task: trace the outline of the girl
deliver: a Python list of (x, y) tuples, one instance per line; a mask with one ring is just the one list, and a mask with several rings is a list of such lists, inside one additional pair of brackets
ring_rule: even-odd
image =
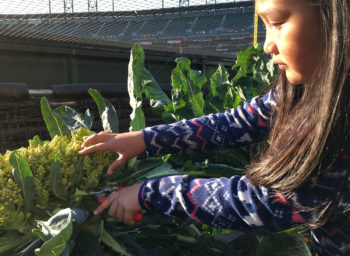
[(256, 0), (256, 8), (266, 27), (265, 53), (272, 55), (281, 72), (278, 84), (265, 95), (254, 99), (238, 109), (168, 125), (159, 125), (136, 132), (117, 134), (102, 132), (87, 139), (82, 146), (94, 145), (84, 149), (79, 153), (84, 154), (105, 150), (117, 152), (120, 156), (108, 169), (109, 174), (133, 157), (146, 150), (151, 155), (157, 155), (187, 151), (212, 150), (244, 145), (265, 139), (269, 139), (269, 147), (249, 166), (247, 175), (213, 179), (198, 179), (188, 176), (170, 176), (151, 179), (115, 193), (96, 209), (95, 214), (99, 214), (109, 206), (109, 214), (119, 221), (129, 225), (134, 224), (133, 215), (142, 209), (155, 211), (161, 214), (180, 217), (189, 216), (197, 221), (214, 226), (232, 229), (260, 229), (271, 232), (275, 232), (302, 224), (309, 224), (312, 229), (312, 236), (319, 255), (350, 255), (350, 216), (347, 211), (350, 200), (349, 174), (350, 164), (350, 85), (349, 70), (350, 56), (350, 0)]

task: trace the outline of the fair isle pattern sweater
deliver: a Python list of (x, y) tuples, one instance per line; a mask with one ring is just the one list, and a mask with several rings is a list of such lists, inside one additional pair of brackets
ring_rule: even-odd
[[(343, 185), (344, 175), (349, 167), (349, 157), (345, 156), (334, 165), (334, 168), (329, 172), (313, 177), (291, 197), (287, 198), (276, 191), (252, 184), (247, 175), (222, 178), (200, 179), (185, 175), (181, 176), (168, 176), (150, 179), (143, 183), (139, 192), (139, 202), (144, 209), (158, 212), (159, 214), (184, 218), (189, 216), (196, 221), (217, 227), (232, 229), (250, 230), (254, 229), (260, 232), (274, 232), (279, 231), (312, 221), (318, 212), (309, 210), (320, 205), (321, 210), (336, 194), (336, 188)], [(191, 151), (206, 151), (241, 146), (260, 141), (265, 138), (269, 128), (272, 110), (276, 105), (271, 91), (262, 97), (257, 97), (243, 106), (224, 113), (215, 114), (167, 125), (158, 125), (142, 130), (144, 140), (146, 144), (148, 154), (154, 156), (170, 153), (179, 153)], [(337, 214), (323, 226), (312, 231), (312, 237), (319, 255), (350, 255), (350, 221), (342, 214)], [(349, 204), (348, 197), (344, 197), (338, 207), (340, 213)]]

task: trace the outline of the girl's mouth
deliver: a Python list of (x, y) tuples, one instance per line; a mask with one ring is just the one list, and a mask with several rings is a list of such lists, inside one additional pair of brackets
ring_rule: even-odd
[(282, 70), (283, 70), (287, 69), (287, 65), (283, 63), (278, 63), (279, 68)]
[(277, 64), (281, 70), (283, 70), (287, 69), (287, 64), (282, 62), (278, 60), (274, 60), (273, 62), (276, 66)]

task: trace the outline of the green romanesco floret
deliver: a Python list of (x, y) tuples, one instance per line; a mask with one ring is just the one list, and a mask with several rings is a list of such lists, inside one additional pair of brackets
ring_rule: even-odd
[[(27, 148), (23, 147), (15, 151), (26, 159), (34, 178), (35, 191), (34, 198), (34, 208), (33, 212), (44, 214), (48, 211), (58, 207), (69, 206), (69, 198), (76, 189), (86, 190), (98, 186), (106, 170), (114, 160), (116, 154), (108, 152), (103, 152), (80, 156), (78, 153), (84, 140), (94, 132), (81, 128), (77, 131), (72, 133), (71, 139), (65, 136), (55, 136), (50, 142), (37, 144), (31, 139)], [(24, 200), (21, 190), (13, 179), (12, 171), (12, 167), (9, 162), (11, 151), (7, 151), (4, 155), (0, 155), (0, 229), (14, 229), (23, 232), (31, 221), (36, 218), (33, 214), (24, 212)], [(53, 196), (50, 189), (50, 174), (52, 159), (57, 156), (60, 160), (61, 166), (61, 183), (69, 194), (66, 202)], [(80, 179), (76, 179), (79, 167), (80, 165), (81, 171)]]
[[(79, 187), (82, 190), (87, 190), (91, 188), (96, 187), (105, 173), (105, 171), (115, 159), (115, 154), (110, 152), (100, 152), (92, 154), (83, 156), (82, 162), (83, 170), (83, 174), (82, 181)], [(73, 137), (71, 143), (71, 147), (75, 149), (77, 153), (81, 148), (83, 141), (89, 136), (93, 134), (92, 132), (81, 128)]]
[(1, 167), (0, 172), (0, 185), (1, 183), (0, 192), (0, 228), (7, 229), (17, 230), (18, 231), (23, 232), (26, 226), (25, 217), (23, 211), (23, 207), (24, 203), (20, 188), (17, 185), (12, 178), (11, 172), (9, 170), (10, 166), (3, 155), (0, 155), (0, 163)]

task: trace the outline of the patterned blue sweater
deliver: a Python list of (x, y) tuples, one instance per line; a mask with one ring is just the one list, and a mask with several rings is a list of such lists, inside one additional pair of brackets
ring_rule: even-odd
[[(199, 222), (213, 226), (231, 229), (250, 230), (254, 229), (258, 232), (274, 232), (279, 231), (309, 222), (316, 218), (319, 211), (310, 209), (323, 209), (336, 194), (336, 189), (344, 183), (344, 176), (350, 165), (349, 156), (343, 156), (333, 167), (331, 171), (313, 177), (289, 198), (274, 190), (252, 184), (247, 175), (224, 178), (201, 179), (185, 175), (181, 176), (168, 176), (151, 179), (144, 182), (139, 192), (139, 202), (144, 209), (155, 211), (163, 215), (182, 217), (190, 217)], [(265, 138), (269, 128), (272, 110), (276, 106), (272, 91), (260, 98), (257, 97), (243, 106), (223, 113), (215, 114), (167, 125), (158, 125), (142, 130), (144, 140), (146, 144), (148, 154), (155, 156), (170, 153), (205, 151), (242, 146), (259, 141)], [(350, 255), (350, 220), (342, 213), (349, 203), (350, 195), (346, 192), (338, 206), (338, 210), (328, 222), (320, 228), (311, 231), (313, 240), (319, 255)]]

